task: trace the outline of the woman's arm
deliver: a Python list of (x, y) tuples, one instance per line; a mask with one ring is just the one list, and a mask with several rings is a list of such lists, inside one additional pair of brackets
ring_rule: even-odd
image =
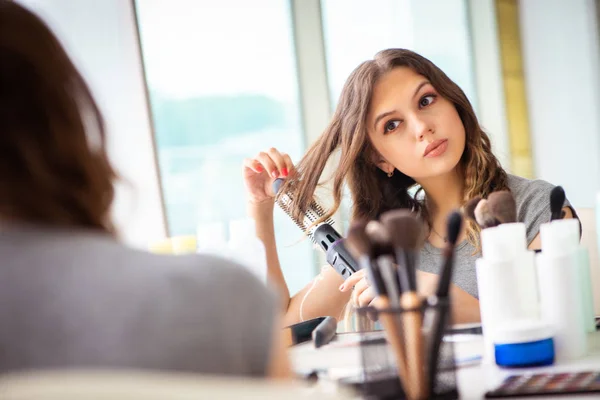
[(265, 247), (267, 268), (267, 275), (269, 283), (273, 285), (277, 291), (281, 301), (281, 306), (284, 311), (287, 310), (290, 300), (289, 290), (282, 272), (277, 252), (273, 218), (274, 204), (274, 199), (269, 199), (257, 204), (253, 203), (249, 203), (248, 208), (248, 213), (255, 221), (256, 232), (257, 236), (263, 243)]
[[(249, 214), (255, 219), (257, 236), (263, 241), (266, 252), (268, 277), (269, 281), (277, 290), (281, 299), (281, 306), (284, 313), (282, 324), (286, 326), (305, 320), (322, 316), (331, 316), (338, 319), (350, 297), (350, 293), (344, 293), (337, 289), (345, 280), (332, 268), (328, 266), (324, 268), (319, 276), (290, 298), (290, 294), (282, 272), (277, 252), (273, 218), (274, 203), (272, 201), (249, 205)], [(310, 290), (309, 296), (305, 294)]]
[[(541, 240), (541, 236), (539, 232), (538, 233), (528, 247), (529, 250), (537, 250), (541, 249), (542, 245)], [(566, 215), (562, 218), (564, 219), (570, 219), (574, 218), (572, 211), (570, 207), (565, 207), (562, 209)]]
[(284, 338), (282, 334), (280, 322), (278, 318), (276, 323), (273, 328), (273, 339), (271, 347), (269, 361), (267, 366), (266, 377), (274, 379), (290, 379), (292, 375), (291, 369)]
[(275, 178), (287, 178), (295, 173), (293, 164), (289, 155), (279, 152), (275, 147), (260, 153), (255, 157), (244, 160), (242, 173), (248, 196), (248, 214), (255, 220), (257, 237), (262, 240), (266, 250), (267, 273), (269, 283), (274, 286), (280, 298), (282, 311), (284, 315), (282, 323), (286, 326), (299, 322), (303, 319), (308, 319), (320, 316), (331, 316), (338, 318), (349, 298), (349, 294), (343, 293), (338, 290), (343, 280), (332, 268), (325, 268), (319, 276), (291, 298), (280, 264), (277, 251), (273, 215), (275, 200), (272, 185)]

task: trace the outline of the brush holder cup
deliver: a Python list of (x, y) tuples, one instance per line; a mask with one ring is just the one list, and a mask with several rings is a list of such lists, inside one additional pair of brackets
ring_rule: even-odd
[[(431, 386), (432, 372), (427, 365), (434, 361), (430, 355), (432, 347), (435, 325), (430, 324), (431, 320), (437, 321), (437, 315), (444, 315), (440, 328), (444, 333), (451, 324), (448, 300), (440, 300), (434, 303), (425, 304), (421, 307), (409, 309), (398, 307), (383, 309), (365, 307), (356, 309), (355, 325), (361, 336), (360, 344), (362, 369), (360, 375), (345, 382), (359, 391), (364, 398), (381, 400), (394, 399), (458, 399), (456, 372), (453, 343), (439, 340), (439, 348), (433, 381)], [(376, 332), (372, 330), (374, 318), (383, 327), (383, 331)], [(427, 328), (434, 326), (432, 330)]]

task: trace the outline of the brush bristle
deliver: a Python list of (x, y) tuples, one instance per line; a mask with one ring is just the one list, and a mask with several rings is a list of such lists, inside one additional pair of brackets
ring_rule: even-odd
[(382, 255), (390, 255), (395, 253), (393, 248), (390, 234), (386, 227), (378, 221), (373, 220), (368, 222), (365, 228), (365, 231), (373, 246), (372, 253), (374, 257), (378, 257)]
[(481, 199), (481, 197), (480, 196), (476, 196), (476, 197), (470, 200), (465, 204), (464, 208), (465, 216), (470, 219), (476, 222), (476, 218), (474, 212), (477, 205)]
[(493, 217), (501, 223), (514, 223), (517, 219), (517, 215), (516, 204), (513, 195), (508, 191), (498, 191), (490, 194), (487, 200), (487, 205)]
[(455, 245), (457, 241), (462, 228), (463, 218), (460, 212), (454, 211), (448, 216), (447, 223), (447, 239), (449, 243), (453, 246)]
[(408, 210), (402, 209), (389, 211), (380, 216), (382, 223), (387, 229), (390, 234), (391, 240), (395, 248), (400, 248), (412, 250), (416, 250), (421, 247), (423, 239), (423, 224), (420, 218), (418, 218), (416, 214)]
[(552, 189), (550, 196), (550, 202), (551, 216), (552, 214), (551, 220), (562, 219), (562, 209), (566, 198), (564, 190), (561, 186), (557, 186)]
[(497, 225), (497, 221), (491, 212), (487, 200), (483, 198), (477, 205), (474, 211), (477, 223), (483, 228), (487, 228), (492, 227)]
[(365, 230), (367, 224), (366, 221), (357, 221), (352, 223), (347, 233), (347, 237), (345, 242), (348, 250), (355, 259), (365, 256), (372, 257), (373, 245), (368, 235)]
[[(277, 193), (276, 202), (282, 211), (287, 214), (298, 227), (316, 244), (316, 241), (314, 235), (315, 230), (320, 224), (315, 223), (319, 220), (327, 213), (317, 202), (313, 200), (307, 209), (303, 214), (300, 219), (295, 218), (292, 213), (293, 203), (293, 197), (287, 192)], [(331, 216), (320, 223), (328, 224), (333, 226), (334, 222)]]

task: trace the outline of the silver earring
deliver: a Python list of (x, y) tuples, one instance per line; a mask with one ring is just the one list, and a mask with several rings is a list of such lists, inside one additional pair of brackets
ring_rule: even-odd
[(387, 173), (388, 178), (391, 178), (393, 176), (394, 172), (394, 170), (391, 171)]

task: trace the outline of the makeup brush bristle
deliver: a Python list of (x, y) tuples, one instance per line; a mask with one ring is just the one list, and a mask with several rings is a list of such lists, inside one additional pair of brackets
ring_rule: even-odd
[(393, 255), (394, 251), (391, 239), (390, 233), (383, 224), (376, 220), (372, 220), (367, 223), (365, 228), (365, 232), (370, 240), (373, 246), (372, 253), (374, 257), (378, 257), (382, 255)]
[(517, 215), (516, 204), (513, 195), (508, 191), (497, 191), (499, 192), (494, 192), (488, 196), (487, 203), (489, 209), (494, 218), (501, 223), (514, 223), (517, 219)]
[(474, 211), (477, 223), (481, 226), (482, 230), (483, 229), (496, 226), (498, 223), (493, 215), (490, 210), (488, 203), (486, 199), (481, 199), (483, 200), (479, 201)]
[(406, 209), (399, 209), (386, 212), (380, 218), (382, 223), (387, 229), (390, 235), (392, 243), (394, 247), (412, 250), (417, 250), (421, 247), (423, 239), (423, 224), (420, 218), (418, 218), (416, 214)]
[(361, 257), (365, 256), (372, 257), (373, 248), (373, 244), (365, 230), (367, 223), (366, 221), (354, 221), (351, 225), (347, 233), (347, 237), (345, 242), (348, 250), (354, 258), (358, 260)]
[(447, 240), (450, 245), (454, 246), (457, 241), (462, 227), (463, 217), (458, 211), (454, 211), (448, 216), (447, 223)]
[(465, 216), (470, 219), (476, 222), (476, 218), (474, 212), (477, 205), (481, 199), (481, 197), (480, 196), (476, 196), (476, 197), (470, 200), (465, 204), (464, 208)]
[(563, 215), (563, 211), (562, 210), (566, 197), (564, 190), (561, 186), (557, 186), (552, 189), (550, 194), (550, 198), (551, 220), (562, 219)]

